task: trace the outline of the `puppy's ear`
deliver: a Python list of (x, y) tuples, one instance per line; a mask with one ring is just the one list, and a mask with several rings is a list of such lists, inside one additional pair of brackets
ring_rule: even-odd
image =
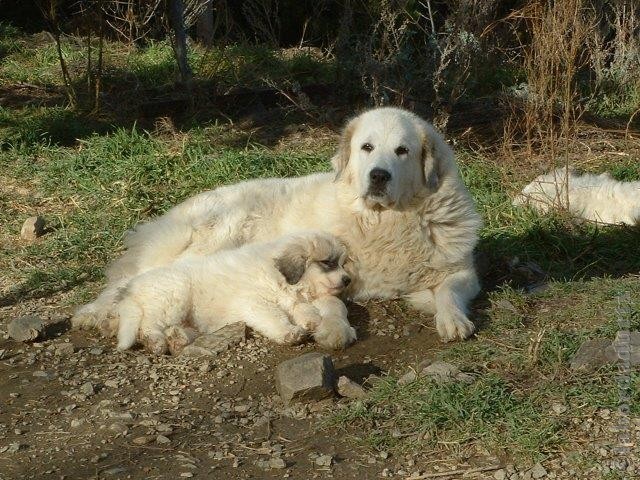
[(332, 157), (331, 162), (336, 175), (335, 179), (338, 180), (345, 169), (349, 161), (351, 146), (351, 140), (358, 122), (358, 117), (349, 121), (343, 130), (341, 136), (336, 154)]
[(428, 190), (434, 192), (438, 190), (443, 181), (449, 176), (457, 174), (454, 152), (444, 139), (441, 134), (434, 129), (428, 122), (420, 120), (420, 129), (422, 136), (422, 158), (425, 184)]
[(294, 244), (289, 246), (274, 259), (275, 265), (276, 267), (284, 277), (288, 284), (293, 285), (298, 283), (303, 275), (307, 266), (308, 257), (304, 249), (300, 245)]

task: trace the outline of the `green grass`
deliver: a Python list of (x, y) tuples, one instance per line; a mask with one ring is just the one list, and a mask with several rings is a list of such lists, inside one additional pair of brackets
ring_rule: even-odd
[[(511, 207), (511, 195), (531, 176), (529, 171), (463, 149), (459, 154), (463, 178), (473, 194), (484, 219), (478, 256), (486, 263), (485, 291), (475, 306), (474, 318), (481, 327), (477, 339), (443, 348), (439, 357), (477, 375), (475, 384), (436, 384), (423, 379), (402, 387), (391, 375), (375, 385), (368, 400), (350, 404), (326, 421), (325, 426), (363, 437), (370, 448), (404, 450), (419, 447), (432, 451), (483, 446), (503, 455), (527, 458), (549, 454), (571, 443), (571, 420), (590, 415), (599, 407), (616, 408), (618, 391), (612, 369), (577, 374), (568, 370), (568, 361), (585, 339), (601, 336), (613, 338), (617, 331), (617, 298), (625, 293), (630, 296), (632, 328), (640, 330), (640, 255), (638, 229), (574, 224), (561, 215), (540, 216), (529, 210)], [(194, 193), (251, 178), (271, 176), (291, 176), (327, 170), (333, 146), (320, 141), (311, 148), (271, 148), (251, 141), (251, 135), (225, 123), (186, 124), (181, 130), (162, 135), (106, 118), (96, 118), (59, 106), (31, 105), (0, 108), (0, 303), (11, 303), (70, 290), (65, 302), (71, 306), (86, 300), (99, 289), (104, 266), (121, 248), (123, 233), (136, 223), (162, 213)], [(263, 48), (237, 45), (211, 51), (193, 50), (191, 60), (197, 73), (222, 85), (259, 86), (269, 82), (324, 81), (333, 75), (332, 65), (302, 53), (289, 56)], [(112, 48), (106, 61), (105, 88), (158, 88), (172, 81), (174, 69), (169, 43), (155, 42), (142, 49)], [(0, 65), (0, 87), (21, 81), (50, 86), (60, 85), (57, 59), (50, 43), (32, 48), (20, 33), (0, 23), (0, 54), (7, 60)], [(526, 281), (508, 269), (517, 256), (519, 263), (534, 262), (546, 273), (547, 290), (537, 294), (525, 294)], [(640, 163), (633, 153), (619, 160), (601, 159), (591, 165), (594, 171), (611, 171), (618, 179), (640, 179)], [(52, 230), (33, 244), (16, 241), (23, 219), (34, 214), (45, 215)], [(84, 49), (65, 40), (65, 52), (76, 76), (84, 63)], [(635, 372), (633, 413), (640, 414), (640, 379)], [(563, 415), (551, 415), (548, 407), (557, 400), (572, 407)]]

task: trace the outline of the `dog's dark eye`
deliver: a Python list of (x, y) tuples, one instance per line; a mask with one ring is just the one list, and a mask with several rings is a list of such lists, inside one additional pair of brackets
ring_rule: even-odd
[(408, 153), (408, 149), (407, 148), (403, 146), (400, 146), (395, 149), (395, 151), (396, 155), (401, 156), (399, 155), (404, 155)]
[(361, 147), (361, 149), (367, 152), (369, 152), (373, 151), (374, 147), (369, 143), (364, 143)]
[(329, 259), (328, 260), (320, 261), (319, 264), (326, 270), (333, 270), (337, 268), (337, 261)]

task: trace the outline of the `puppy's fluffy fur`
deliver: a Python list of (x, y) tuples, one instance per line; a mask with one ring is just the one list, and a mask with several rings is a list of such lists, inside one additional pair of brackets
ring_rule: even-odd
[(136, 228), (126, 239), (127, 252), (107, 271), (108, 285), (97, 300), (79, 310), (74, 320), (75, 325), (102, 326), (118, 290), (134, 276), (153, 268), (169, 264), (180, 258), (207, 255), (249, 243), (270, 240), (299, 230), (316, 229), (333, 233), (345, 241), (358, 272), (346, 293), (353, 300), (404, 298), (417, 308), (435, 315), (436, 327), (442, 339), (467, 338), (475, 328), (467, 317), (468, 303), (480, 291), (472, 256), (481, 222), (470, 196), (459, 176), (452, 150), (430, 124), (410, 112), (394, 108), (379, 108), (360, 114), (346, 125), (336, 154), (332, 160), (334, 171), (297, 178), (258, 179), (220, 188), (192, 197), (160, 217)]
[(347, 255), (345, 247), (337, 238), (325, 233), (315, 232), (287, 236), (272, 242), (252, 244), (233, 250), (222, 251), (209, 256), (181, 259), (170, 265), (149, 270), (131, 279), (118, 296), (113, 313), (118, 325), (118, 349), (129, 349), (139, 339), (152, 352), (160, 354), (169, 349), (175, 353), (193, 339), (193, 330), (209, 334), (225, 325), (240, 321), (274, 341), (285, 344), (299, 343), (311, 332), (321, 345), (333, 348), (344, 347), (356, 339), (355, 330), (348, 324), (345, 306), (333, 295), (339, 295), (351, 280), (343, 268)]
[(573, 216), (584, 220), (609, 224), (623, 224), (634, 225), (640, 223), (640, 182), (623, 182), (613, 179), (607, 172), (599, 175), (585, 174), (580, 175), (571, 169), (560, 168), (538, 177), (524, 188), (522, 192), (514, 200), (514, 205), (528, 205), (543, 213), (553, 209), (565, 209)]

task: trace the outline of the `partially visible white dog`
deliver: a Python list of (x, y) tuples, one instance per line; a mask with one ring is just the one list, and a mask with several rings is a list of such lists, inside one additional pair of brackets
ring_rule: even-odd
[(311, 333), (320, 345), (331, 348), (345, 347), (356, 339), (355, 330), (348, 324), (346, 306), (336, 297), (350, 282), (350, 277), (343, 268), (348, 254), (343, 244), (329, 233), (309, 232), (286, 236), (271, 242), (251, 244), (234, 250), (222, 251), (209, 256), (184, 258), (168, 266), (152, 269), (133, 278), (119, 293), (113, 309), (113, 325), (117, 330), (119, 350), (131, 348), (139, 340), (153, 353), (177, 352), (193, 339), (190, 330), (208, 334), (230, 323), (242, 322), (270, 339), (282, 344), (297, 344)]
[(623, 182), (615, 180), (607, 172), (599, 175), (589, 174), (580, 175), (571, 169), (559, 168), (551, 172), (538, 177), (524, 188), (522, 192), (513, 201), (514, 205), (528, 205), (543, 213), (547, 212), (552, 209), (565, 209), (573, 216), (584, 220), (609, 224), (623, 224), (634, 225), (640, 223), (640, 182)]

